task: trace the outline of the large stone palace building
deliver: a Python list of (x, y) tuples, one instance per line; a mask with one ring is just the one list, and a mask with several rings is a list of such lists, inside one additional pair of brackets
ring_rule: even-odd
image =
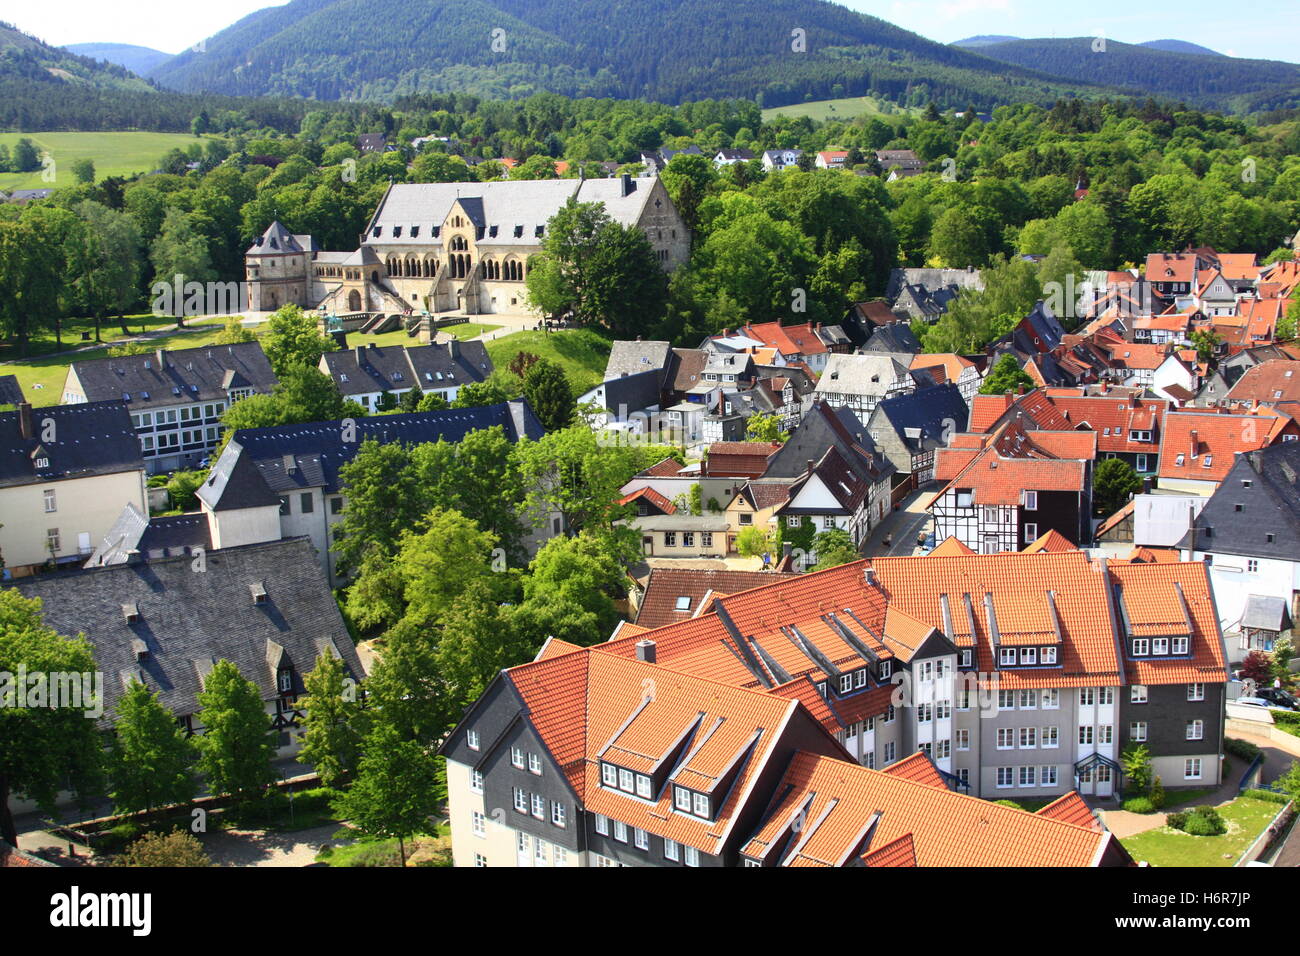
[(321, 252), (311, 236), (295, 235), (275, 221), (245, 254), (250, 310), (272, 311), (289, 302), (338, 314), (425, 312), (431, 313), (532, 315), (523, 289), (530, 257), (541, 251), (547, 222), (571, 198), (579, 202), (599, 202), (614, 221), (644, 230), (663, 268), (669, 271), (688, 260), (691, 234), (659, 178), (609, 178), (390, 185), (361, 238), (361, 247), (352, 252)]

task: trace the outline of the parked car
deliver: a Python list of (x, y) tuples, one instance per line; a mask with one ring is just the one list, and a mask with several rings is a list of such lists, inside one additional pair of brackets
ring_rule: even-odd
[(1276, 688), (1261, 688), (1256, 691), (1257, 697), (1268, 702), (1271, 707), (1292, 711), (1300, 710), (1295, 697), (1287, 691)]
[(1231, 703), (1266, 708), (1273, 706), (1268, 701), (1258, 697), (1240, 697)]

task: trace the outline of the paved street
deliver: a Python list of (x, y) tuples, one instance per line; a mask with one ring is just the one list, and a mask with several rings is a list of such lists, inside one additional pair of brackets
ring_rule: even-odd
[[(921, 507), (935, 491), (932, 486), (914, 492), (901, 503), (901, 507), (890, 514), (876, 527), (861, 550), (865, 557), (890, 556), (907, 556), (919, 552), (917, 544), (918, 536), (923, 530), (928, 531), (931, 516)], [(890, 536), (890, 544), (886, 547), (884, 540), (886, 536)]]

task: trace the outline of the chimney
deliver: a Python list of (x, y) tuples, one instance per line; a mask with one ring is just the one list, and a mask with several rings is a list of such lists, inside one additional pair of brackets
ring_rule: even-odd
[(292, 474), (296, 472), (296, 462), (295, 457), (291, 454), (285, 454), (282, 459), (284, 471), (288, 474)]
[(165, 358), (165, 350), (161, 348), (155, 349), (155, 357), (160, 371), (165, 370), (167, 366)]
[(649, 639), (644, 639), (636, 642), (636, 654), (638, 660), (652, 664), (656, 663), (656, 641)]
[(448, 353), (450, 358), (454, 360), (458, 355), (458, 341), (454, 336), (448, 344)]
[(782, 549), (783, 559), (788, 561), (792, 557), (793, 547), (793, 542), (785, 541), (782, 545)]
[(810, 474), (814, 471), (815, 466), (815, 462), (811, 459), (807, 459), (806, 462), (807, 469), (807, 473)]
[(357, 345), (354, 350), (356, 363), (360, 368), (365, 362), (365, 345)]
[(23, 439), (30, 439), (34, 437), (34, 429), (32, 413), (32, 405), (25, 401), (18, 404), (18, 413), (20, 434)]
[(1190, 431), (1190, 458), (1196, 458), (1199, 453), (1199, 445), (1198, 430), (1194, 429)]
[(625, 173), (620, 176), (620, 195), (624, 197), (628, 196), (632, 190), (632, 185), (631, 176)]

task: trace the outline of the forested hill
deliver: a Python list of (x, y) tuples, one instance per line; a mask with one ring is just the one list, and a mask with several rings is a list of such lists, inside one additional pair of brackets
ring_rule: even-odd
[(1103, 52), (1094, 52), (1095, 37), (1060, 39), (1033, 39), (981, 45), (974, 52), (1007, 64), (1032, 69), (1047, 70), (1067, 79), (1144, 90), (1157, 97), (1180, 100), (1204, 108), (1243, 112), (1300, 106), (1300, 65), (1277, 61), (1244, 59), (1187, 52), (1177, 52), (1107, 40)]
[(101, 60), (121, 66), (140, 76), (147, 76), (155, 67), (172, 58), (172, 55), (152, 48), (120, 43), (82, 43), (66, 45), (63, 49), (75, 54), (97, 60)]
[(761, 97), (765, 107), (813, 99), (876, 94), (917, 106), (932, 100), (956, 108), (1020, 101), (1051, 102), (1061, 95), (1099, 93), (1096, 85), (1059, 80), (1027, 70), (1006, 68), (970, 52), (936, 43), (877, 19), (824, 0), (346, 0), (295, 0), (287, 5), (255, 12), (205, 42), (205, 52), (187, 51), (152, 72), (161, 84), (183, 91), (304, 96), (322, 99), (385, 99), (420, 91), (460, 91), (497, 98), (514, 98), (542, 90), (577, 95), (648, 99), (672, 103), (702, 98)]

